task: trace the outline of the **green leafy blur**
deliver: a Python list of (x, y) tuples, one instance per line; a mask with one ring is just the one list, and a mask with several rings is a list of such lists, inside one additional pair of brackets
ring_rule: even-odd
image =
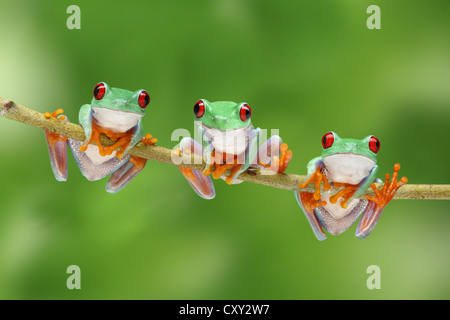
[[(0, 9), (0, 96), (42, 112), (63, 108), (70, 121), (77, 122), (79, 107), (92, 99), (92, 88), (100, 81), (128, 90), (146, 89), (152, 97), (144, 121), (144, 130), (158, 139), (158, 145), (172, 148), (177, 142), (170, 138), (176, 128), (194, 129), (192, 108), (197, 99), (245, 101), (253, 108), (253, 125), (268, 129), (276, 129), (295, 154), (287, 172), (305, 174), (307, 161), (321, 153), (320, 138), (331, 129), (343, 137), (360, 139), (372, 133), (382, 141), (378, 159), (381, 175), (391, 172), (396, 161), (402, 164), (400, 174), (408, 177), (411, 184), (450, 184), (449, 162), (450, 77), (448, 1), (331, 1), (206, 0), (184, 1), (75, 1), (81, 10), (81, 30), (69, 30), (66, 26), (68, 1), (0, 1)], [(355, 227), (319, 243), (290, 191), (246, 183), (229, 187), (223, 180), (215, 181), (216, 199), (206, 201), (196, 195), (176, 167), (148, 161), (146, 169), (123, 190), (114, 196), (105, 192), (106, 179), (91, 183), (82, 176), (70, 155), (68, 182), (57, 182), (52, 175), (43, 133), (38, 129), (0, 118), (0, 203), (0, 299), (450, 299), (449, 201), (397, 200), (390, 202), (373, 233), (365, 241), (354, 237)], [(381, 30), (368, 30), (366, 8), (374, 3), (381, 8)], [(66, 267), (77, 264), (81, 270), (81, 290), (68, 290)], [(381, 271), (381, 290), (368, 290), (366, 268), (377, 264)]]

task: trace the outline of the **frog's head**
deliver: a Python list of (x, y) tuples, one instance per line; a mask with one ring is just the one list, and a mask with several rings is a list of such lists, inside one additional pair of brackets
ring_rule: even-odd
[(377, 154), (380, 148), (380, 142), (375, 136), (370, 135), (361, 140), (353, 139), (346, 139), (340, 138), (335, 132), (329, 132), (323, 136), (322, 141), (323, 152), (322, 153), (322, 159), (326, 169), (329, 180), (333, 181), (353, 184), (357, 184), (368, 175), (375, 165), (377, 160)]
[(337, 134), (333, 132), (329, 132), (322, 137), (322, 145), (323, 149), (322, 158), (332, 155), (337, 154), (349, 154), (360, 155), (368, 158), (376, 162), (376, 157), (378, 152), (380, 148), (380, 143), (378, 139), (374, 136), (370, 135), (361, 140), (353, 139), (348, 139), (340, 138)]
[(128, 90), (117, 88), (112, 88), (104, 82), (100, 82), (94, 87), (93, 92), (94, 96), (91, 103), (92, 108), (96, 109), (99, 108), (121, 111), (125, 113), (132, 113), (142, 117), (145, 113), (145, 110), (150, 101), (150, 96), (146, 91), (141, 89), (133, 92)]
[(251, 109), (247, 103), (238, 103), (226, 101), (210, 102), (205, 99), (201, 99), (195, 104), (194, 108), (195, 120), (201, 123), (204, 127), (223, 131), (228, 130), (232, 130), (245, 128), (252, 124), (250, 119), (252, 114)]

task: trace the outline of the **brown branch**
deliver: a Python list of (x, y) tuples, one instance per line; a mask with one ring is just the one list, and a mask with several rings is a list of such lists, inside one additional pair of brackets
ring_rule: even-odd
[[(71, 138), (77, 140), (84, 141), (85, 135), (81, 126), (77, 124), (59, 120), (54, 118), (47, 119), (43, 114), (0, 97), (0, 115), (5, 118), (17, 121)], [(239, 179), (245, 181), (283, 189), (294, 190), (300, 190), (297, 185), (305, 181), (306, 176), (303, 175), (274, 173), (266, 169), (256, 169), (250, 171), (244, 172), (239, 175)], [(406, 184), (399, 189), (393, 199), (450, 199), (450, 185), (422, 185)], [(172, 150), (158, 146), (151, 146), (140, 142), (128, 152), (129, 154), (155, 161), (175, 165), (172, 159)], [(201, 157), (190, 155), (184, 155), (179, 158), (184, 162), (180, 166), (198, 170), (204, 170), (205, 164)], [(102, 135), (101, 140), (102, 144), (106, 146), (113, 145), (113, 141)], [(310, 184), (307, 189), (301, 190), (313, 192), (315, 187)], [(373, 190), (370, 188), (364, 195), (374, 196)], [(380, 188), (384, 185), (380, 183), (376, 187)]]

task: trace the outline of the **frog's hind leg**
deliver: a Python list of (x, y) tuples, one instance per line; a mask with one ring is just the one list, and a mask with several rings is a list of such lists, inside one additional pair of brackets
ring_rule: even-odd
[[(213, 183), (210, 176), (204, 175), (202, 171), (195, 170), (183, 167), (179, 167), (180, 171), (197, 194), (201, 197), (205, 199), (213, 199), (215, 196), (215, 191)], [(185, 138), (181, 140), (179, 147), (181, 148), (175, 150), (175, 152), (181, 153), (182, 152), (189, 154), (194, 154), (202, 156), (203, 150), (202, 146), (194, 140), (190, 138)]]
[[(116, 193), (121, 190), (133, 179), (140, 173), (147, 163), (147, 159), (135, 156), (132, 156), (129, 161), (125, 162), (119, 169), (113, 172), (107, 183), (106, 187), (106, 191), (110, 193)], [(157, 142), (157, 138), (152, 138), (152, 134), (146, 134), (146, 136), (140, 140), (144, 143), (148, 145), (153, 145)], [(136, 139), (132, 142), (133, 146), (138, 140)]]
[[(56, 133), (45, 131), (44, 132), (48, 148), (51, 167), (55, 177), (59, 181), (66, 181), (68, 176), (67, 153), (67, 137), (62, 136)], [(63, 115), (59, 116), (63, 111), (61, 108), (52, 113), (45, 113), (44, 115), (47, 119), (54, 118), (64, 121), (68, 121), (67, 117)]]
[(131, 156), (126, 154), (122, 159), (117, 158), (114, 151), (111, 155), (100, 156), (99, 149), (96, 145), (92, 144), (87, 145), (86, 151), (80, 151), (81, 142), (73, 139), (68, 139), (68, 143), (76, 162), (82, 173), (89, 181), (95, 181), (104, 178), (117, 170), (130, 160)]
[(312, 229), (314, 234), (319, 241), (325, 240), (327, 238), (323, 230), (321, 225), (313, 210), (319, 206), (326, 204), (324, 202), (316, 200), (313, 193), (307, 192), (294, 191), (294, 195), (298, 203), (305, 215)]
[(116, 193), (123, 189), (131, 180), (135, 178), (146, 165), (147, 159), (142, 158), (133, 156), (129, 161), (125, 162), (121, 167), (111, 174), (111, 176), (108, 181), (106, 187), (106, 191), (110, 193)]

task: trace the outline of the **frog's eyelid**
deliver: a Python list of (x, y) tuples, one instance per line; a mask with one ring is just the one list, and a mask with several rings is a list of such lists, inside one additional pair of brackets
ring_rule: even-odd
[(140, 90), (136, 90), (128, 99), (129, 102), (137, 102), (140, 95), (143, 91), (147, 91), (143, 89), (138, 89)]

